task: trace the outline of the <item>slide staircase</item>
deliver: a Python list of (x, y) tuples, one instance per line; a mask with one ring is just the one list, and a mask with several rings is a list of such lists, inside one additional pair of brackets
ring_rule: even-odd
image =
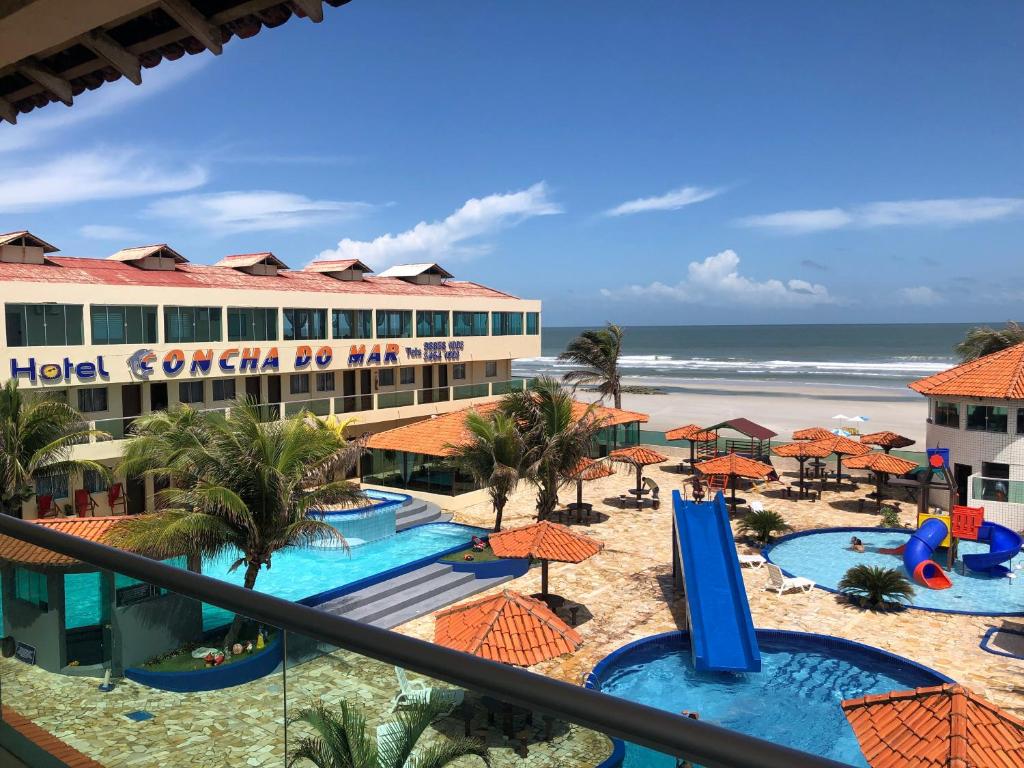
[(724, 497), (720, 492), (709, 502), (700, 503), (685, 501), (678, 490), (673, 492), (675, 546), (687, 602), (687, 614), (694, 667), (698, 671), (756, 672), (761, 670), (761, 659)]

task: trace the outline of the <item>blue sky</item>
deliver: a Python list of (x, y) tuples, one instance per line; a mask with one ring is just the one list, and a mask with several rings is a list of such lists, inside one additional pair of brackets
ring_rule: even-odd
[(145, 71), (141, 89), (122, 82), (82, 95), (71, 110), (55, 104), (0, 127), (0, 231), (29, 228), (71, 255), (104, 256), (124, 246), (166, 241), (194, 261), (209, 263), (229, 253), (270, 250), (294, 267), (319, 257), (356, 255), (377, 269), (399, 262), (437, 261), (457, 275), (543, 301), (548, 324), (902, 321), (997, 321), (1017, 316), (1024, 296), (1024, 43), (1024, 6), (1019, 3), (615, 2), (355, 0), (314, 25), (301, 19), (226, 46), (223, 56), (195, 56)]

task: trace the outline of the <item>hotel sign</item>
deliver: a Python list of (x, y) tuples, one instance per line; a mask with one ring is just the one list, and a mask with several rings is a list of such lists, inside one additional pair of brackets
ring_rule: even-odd
[(44, 383), (55, 383), (61, 381), (70, 381), (73, 376), (81, 381), (91, 381), (98, 378), (103, 379), (109, 378), (109, 373), (106, 369), (103, 356), (98, 356), (91, 361), (75, 362), (70, 357), (65, 357), (59, 362), (47, 362), (39, 363), (35, 357), (29, 357), (23, 364), (20, 358), (11, 358), (10, 363), (11, 378), (25, 377), (34, 384), (38, 379)]

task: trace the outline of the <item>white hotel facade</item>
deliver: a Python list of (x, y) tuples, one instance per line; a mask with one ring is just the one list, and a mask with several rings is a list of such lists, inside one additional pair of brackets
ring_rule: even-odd
[[(376, 432), (487, 401), (525, 384), (512, 376), (512, 361), (540, 355), (540, 301), (520, 299), (476, 283), (456, 280), (436, 263), (395, 267), (375, 276), (359, 260), (316, 262), (292, 271), (270, 252), (230, 256), (211, 266), (193, 264), (167, 245), (128, 248), (105, 258), (56, 257), (57, 249), (27, 231), (0, 235), (0, 294), (5, 309), (0, 319), (0, 382), (15, 377), (23, 389), (58, 393), (112, 438), (76, 447), (77, 454), (115, 467), (133, 418), (184, 402), (199, 409), (220, 409), (236, 398), (250, 397), (283, 416), (306, 410), (323, 417), (355, 418), (354, 433)], [(108, 493), (100, 478), (87, 475), (53, 480), (37, 490), (64, 511), (83, 488), (93, 501), (92, 515), (109, 514)], [(152, 509), (153, 481), (120, 477), (130, 513)], [(29, 501), (22, 510), (25, 518), (37, 517), (37, 501)]]

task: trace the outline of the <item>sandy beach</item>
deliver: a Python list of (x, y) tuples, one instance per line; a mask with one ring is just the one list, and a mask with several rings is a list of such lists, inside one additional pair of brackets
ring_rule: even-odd
[[(661, 431), (689, 423), (707, 425), (742, 416), (764, 425), (779, 433), (780, 439), (788, 440), (794, 430), (810, 426), (834, 427), (851, 425), (831, 419), (836, 414), (867, 416), (870, 420), (859, 427), (861, 432), (891, 430), (915, 439), (918, 443), (913, 449), (923, 450), (927, 412), (926, 400), (910, 390), (830, 385), (798, 385), (775, 382), (746, 382), (703, 380), (663, 380), (656, 383), (644, 379), (624, 381), (628, 384), (668, 388), (668, 394), (645, 395), (627, 394), (623, 395), (623, 407), (649, 414), (648, 430)], [(580, 390), (576, 396), (583, 400), (592, 400), (596, 395)]]

